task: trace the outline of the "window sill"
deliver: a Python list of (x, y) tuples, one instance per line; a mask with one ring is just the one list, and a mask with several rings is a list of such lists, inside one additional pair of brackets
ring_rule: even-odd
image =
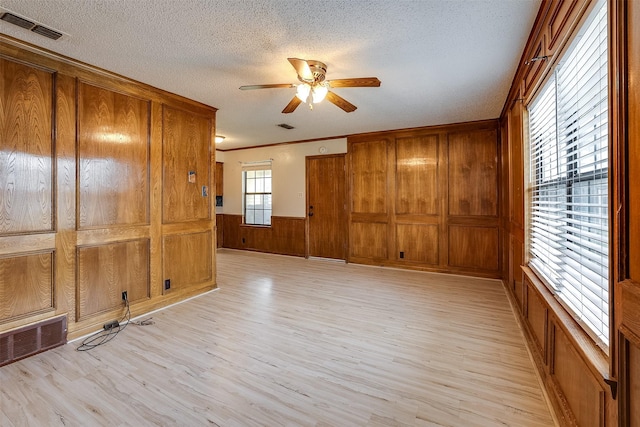
[(272, 225), (267, 225), (251, 224), (247, 224), (243, 223), (239, 225), (242, 228), (257, 228), (268, 229), (272, 228)]

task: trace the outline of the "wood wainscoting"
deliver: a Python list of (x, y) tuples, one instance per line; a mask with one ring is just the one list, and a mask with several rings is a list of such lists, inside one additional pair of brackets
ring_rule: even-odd
[(508, 292), (528, 343), (529, 348), (546, 389), (553, 408), (562, 426), (599, 427), (610, 425), (604, 420), (615, 419), (615, 406), (611, 404), (613, 400), (607, 356), (567, 312), (530, 268), (524, 267), (522, 288), (517, 294), (521, 296), (521, 301), (516, 297), (516, 293)]
[[(70, 338), (101, 328), (101, 324), (123, 316), (122, 292), (126, 290), (133, 315), (138, 315), (215, 287), (214, 216), (214, 198), (203, 191), (214, 187), (214, 163), (215, 109), (72, 60), (5, 36), (0, 36), (0, 133), (0, 251), (0, 334), (66, 315)], [(176, 286), (165, 290), (164, 280), (168, 274)], [(179, 257), (188, 257), (190, 268), (183, 267)]]
[(279, 254), (298, 256), (305, 256), (305, 218), (271, 216), (272, 226), (256, 226), (243, 224), (242, 215), (223, 214), (223, 248), (240, 249)]
[(347, 154), (349, 235), (348, 262), (401, 267), (488, 277), (501, 277), (499, 218), (499, 163), (500, 151), (497, 120), (367, 134), (349, 137)]

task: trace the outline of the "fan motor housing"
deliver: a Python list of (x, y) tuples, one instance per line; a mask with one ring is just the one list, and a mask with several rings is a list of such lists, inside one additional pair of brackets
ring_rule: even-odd
[(318, 83), (324, 81), (325, 79), (327, 68), (326, 64), (322, 62), (314, 60), (306, 60), (307, 63), (314, 77), (314, 82)]

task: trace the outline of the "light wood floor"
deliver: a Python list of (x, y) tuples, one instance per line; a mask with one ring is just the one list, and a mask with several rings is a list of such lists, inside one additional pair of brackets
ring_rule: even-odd
[(88, 352), (75, 352), (75, 342), (0, 369), (0, 426), (211, 426), (550, 426), (554, 425), (502, 286), (498, 281), (345, 264), (335, 262), (226, 250), (218, 251), (218, 278), (219, 290), (153, 314), (154, 326), (130, 326), (112, 342)]

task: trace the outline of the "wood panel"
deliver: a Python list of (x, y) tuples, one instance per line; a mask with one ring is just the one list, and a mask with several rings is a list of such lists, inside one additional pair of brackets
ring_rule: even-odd
[[(207, 193), (211, 185), (210, 154), (212, 124), (210, 118), (191, 113), (165, 105), (163, 109), (163, 223), (169, 223), (211, 218), (211, 211), (209, 195), (203, 197), (203, 187), (207, 187)], [(190, 173), (194, 173), (196, 178), (190, 178)]]
[(498, 270), (498, 227), (462, 226), (454, 225), (456, 226), (449, 226), (448, 232), (449, 240), (449, 266), (485, 270)]
[(78, 88), (78, 188), (78, 229), (109, 226), (145, 224), (149, 223), (149, 134), (150, 102), (80, 81)]
[(212, 263), (213, 239), (211, 230), (204, 232), (163, 236), (163, 242), (164, 261), (163, 266), (163, 280), (171, 280), (171, 286), (170, 291), (181, 290), (189, 287), (195, 284), (202, 284), (213, 280), (213, 267)]
[(566, 35), (569, 26), (575, 18), (579, 9), (578, 5), (581, 1), (577, 0), (559, 0), (555, 2), (555, 8), (550, 12), (551, 14), (547, 24), (548, 40), (547, 55), (553, 55), (558, 47), (563, 35)]
[(439, 160), (438, 152), (439, 148), (438, 135), (431, 135), (401, 138), (396, 138), (396, 192), (395, 211), (396, 215), (409, 214), (438, 215), (439, 211), (439, 176), (438, 172)]
[(640, 343), (640, 238), (640, 174), (640, 4), (636, 1), (615, 2), (621, 28), (617, 32), (619, 47), (617, 67), (620, 93), (616, 98), (622, 104), (616, 104), (614, 110), (620, 117), (614, 136), (618, 143), (614, 148), (617, 155), (614, 159), (614, 171), (618, 170), (614, 187), (618, 191), (614, 206), (618, 207), (614, 220), (614, 230), (619, 231), (616, 241), (617, 267), (614, 277), (619, 276), (614, 288), (615, 311), (613, 315), (616, 323), (614, 334), (620, 338), (617, 371), (620, 379), (621, 391), (619, 399), (620, 418), (619, 424), (626, 427), (640, 427)]
[[(628, 192), (628, 211), (630, 216), (628, 226), (629, 236), (640, 236), (640, 190), (640, 186), (636, 185), (640, 180), (640, 130), (640, 77), (640, 30), (640, 24), (638, 24), (640, 17), (640, 5), (635, 2), (627, 2), (628, 12), (628, 45), (627, 49), (629, 74), (628, 79), (628, 144), (627, 148), (628, 162), (628, 178), (626, 188)], [(628, 278), (640, 284), (640, 238), (630, 238), (628, 242), (629, 272)]]
[(387, 182), (388, 178), (387, 151), (388, 140), (384, 139), (362, 142), (355, 142), (349, 145), (350, 165), (351, 213), (375, 213), (386, 214), (388, 210), (388, 199)]
[(216, 214), (216, 247), (219, 248), (223, 247), (224, 233), (224, 215), (222, 214)]
[(627, 418), (629, 427), (636, 427), (640, 426), (640, 404), (637, 404), (640, 393), (640, 346), (629, 344), (627, 362), (628, 369), (625, 374), (627, 379), (628, 388), (626, 392), (626, 397), (628, 397), (628, 405), (629, 413)]
[(54, 273), (56, 313), (67, 313), (69, 321), (75, 319), (76, 295), (75, 289), (76, 281), (76, 250), (77, 238), (76, 209), (77, 171), (76, 164), (77, 107), (76, 103), (77, 91), (77, 81), (74, 77), (58, 73), (56, 81), (56, 111), (55, 118), (56, 140), (56, 177), (55, 196), (57, 200), (56, 207), (55, 262)]
[(77, 304), (78, 322), (91, 316), (111, 310), (123, 307), (122, 292), (127, 290), (129, 302), (133, 303), (149, 297), (149, 239), (139, 239), (125, 242), (110, 243), (96, 246), (80, 246), (77, 250), (78, 280), (78, 300)]
[(242, 219), (242, 215), (223, 214), (223, 220), (222, 224), (223, 228), (223, 247), (235, 249), (244, 249), (243, 245), (241, 233)]
[[(10, 293), (9, 302), (0, 301), (0, 332), (29, 326), (61, 314), (69, 319), (68, 330), (71, 338), (95, 331), (122, 309), (121, 290), (109, 293), (106, 283), (124, 282), (122, 270), (136, 264), (134, 270), (146, 276), (128, 291), (134, 315), (139, 315), (215, 287), (213, 279), (205, 285), (199, 284), (168, 295), (162, 293), (163, 259), (162, 251), (164, 178), (163, 139), (174, 140), (174, 148), (183, 158), (192, 158), (188, 144), (191, 123), (174, 114), (164, 123), (163, 105), (204, 122), (204, 173), (199, 168), (196, 176), (205, 178), (207, 187), (214, 183), (209, 169), (215, 162), (211, 135), (215, 130), (215, 109), (90, 66), (5, 36), (0, 35), (0, 258), (8, 272), (0, 279), (2, 290)], [(183, 233), (213, 228), (211, 197), (204, 200), (206, 218), (171, 223)], [(118, 249), (96, 249), (132, 241), (143, 240), (147, 242), (138, 254), (121, 256), (121, 261), (104, 261), (105, 257), (118, 258)], [(32, 257), (34, 265), (6, 266), (9, 260)], [(39, 258), (42, 253), (51, 258), (44, 274)], [(98, 272), (90, 264), (98, 251), (98, 261), (105, 263)], [(25, 285), (21, 274), (37, 283), (38, 289)], [(138, 298), (138, 283), (144, 288)]]
[(438, 225), (402, 224), (396, 224), (396, 234), (397, 250), (396, 259), (411, 262), (417, 262), (433, 266), (438, 265), (439, 259), (439, 249), (438, 244), (439, 240)]
[(497, 216), (498, 198), (497, 129), (448, 134), (448, 165), (449, 215), (476, 216)]
[(547, 52), (546, 51), (546, 32), (540, 32), (531, 50), (528, 51), (525, 55), (526, 67), (524, 72), (523, 81), (524, 94), (526, 97), (531, 96), (533, 91), (541, 81), (541, 79), (545, 70)]
[(240, 249), (295, 256), (305, 256), (305, 218), (272, 216), (272, 223), (270, 227), (243, 225), (242, 220), (242, 215), (223, 214), (223, 247), (227, 248)]
[(41, 253), (0, 258), (0, 322), (21, 316), (38, 313), (44, 310), (53, 309), (53, 297), (54, 293), (53, 282), (53, 252), (49, 251)]
[(509, 272), (510, 284), (520, 306), (522, 308), (524, 303), (523, 286), (521, 265), (524, 265), (524, 243), (517, 237), (511, 234), (510, 238), (509, 259), (510, 259), (509, 266)]
[(524, 225), (524, 158), (523, 154), (524, 150), (523, 141), (523, 121), (522, 119), (523, 109), (521, 101), (515, 101), (509, 115), (509, 172), (508, 183), (510, 204), (509, 215), (509, 219), (513, 224), (522, 229)]
[(551, 374), (558, 388), (558, 398), (562, 401), (566, 401), (573, 417), (580, 427), (599, 427), (604, 426), (604, 392), (598, 383), (593, 377), (589, 369), (574, 348), (562, 329), (553, 326), (553, 345)]
[(216, 162), (215, 167), (215, 180), (216, 196), (223, 196), (224, 190), (224, 164), (221, 162)]
[(267, 241), (266, 252), (303, 256), (305, 255), (305, 223), (304, 218), (288, 217), (277, 217), (272, 216), (272, 234), (271, 239)]
[(388, 248), (387, 227), (387, 223), (370, 223), (356, 222), (351, 224), (349, 235), (350, 242), (349, 247), (350, 253), (350, 257), (361, 258), (365, 258), (373, 260), (383, 260), (388, 258)]
[(527, 320), (537, 344), (540, 355), (542, 355), (544, 361), (546, 361), (547, 353), (547, 336), (548, 312), (542, 300), (535, 289), (530, 283), (526, 282), (526, 288), (527, 292), (526, 301), (527, 306), (526, 313)]
[(5, 234), (48, 231), (53, 230), (53, 169), (52, 165), (53, 145), (52, 127), (54, 78), (51, 72), (4, 58), (0, 58), (0, 235)]

